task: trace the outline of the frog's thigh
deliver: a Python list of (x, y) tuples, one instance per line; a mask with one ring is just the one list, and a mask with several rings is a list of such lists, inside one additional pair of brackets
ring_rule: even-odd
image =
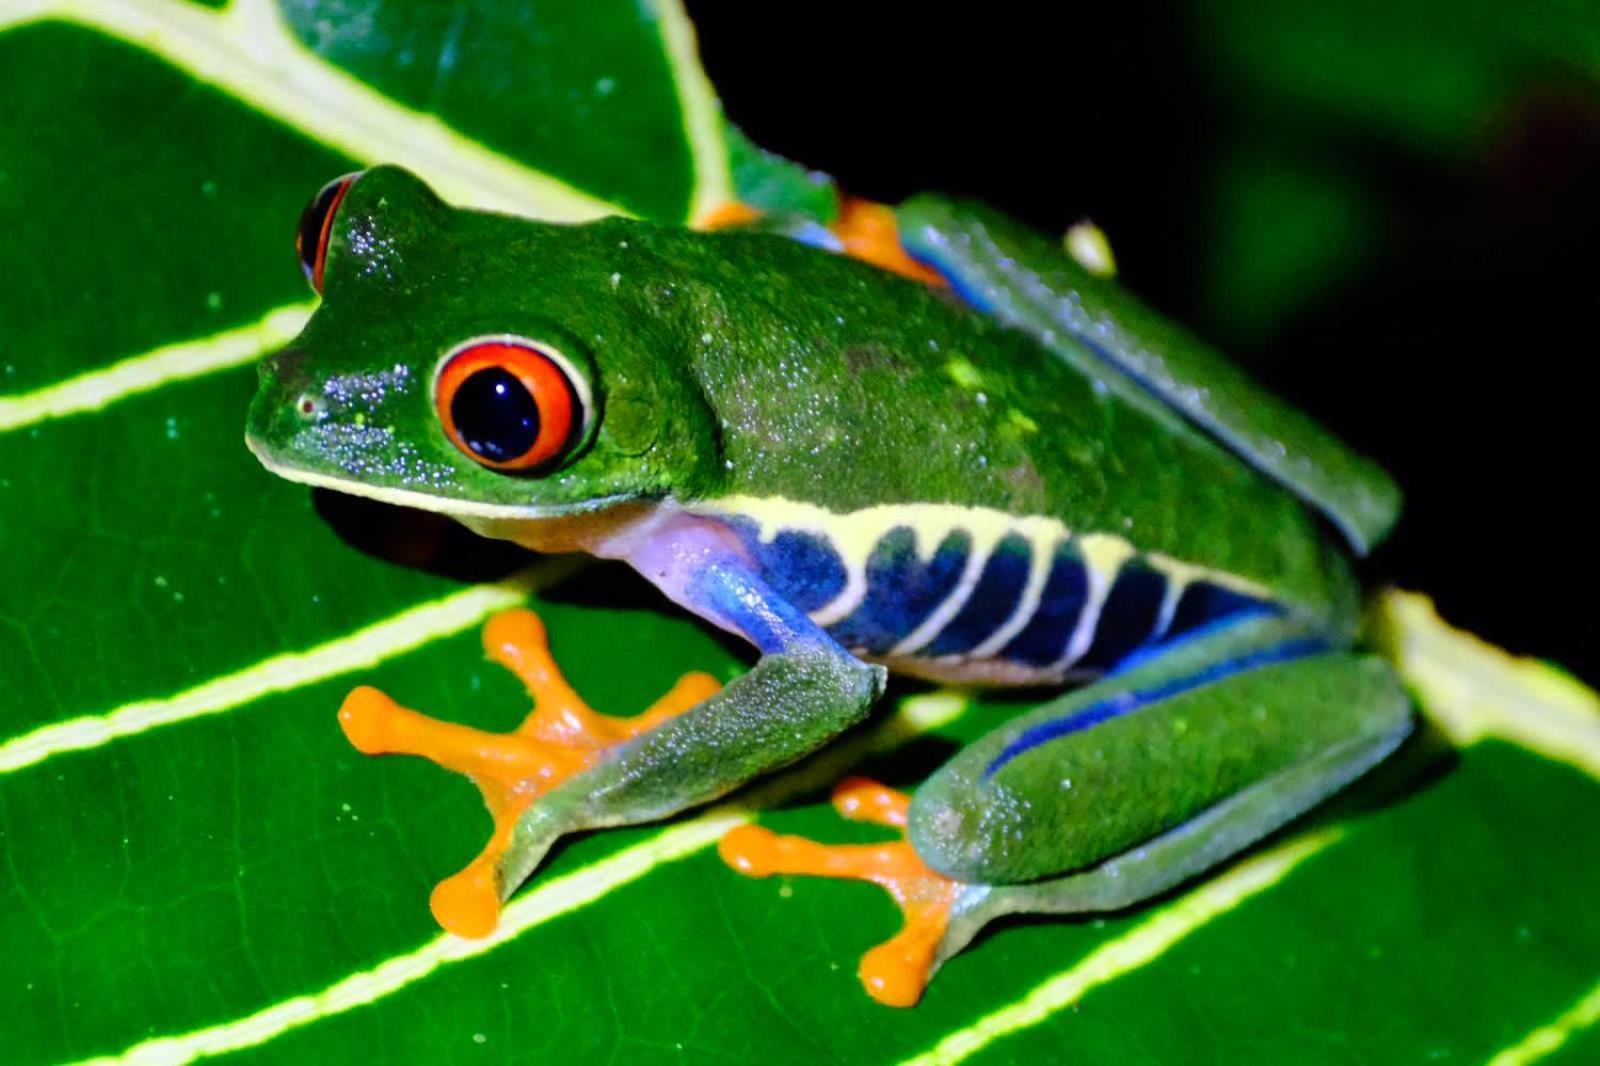
[(910, 812), (909, 833), (918, 853), (932, 868), (963, 881), (1001, 885), (1086, 871), (1059, 881), (1068, 895), (1046, 909), (1100, 908), (1130, 903), (1154, 894), (1247, 846), (1354, 779), (1396, 747), (1410, 729), (1410, 706), (1397, 677), (1382, 660), (1334, 647), (1272, 618), (1254, 618), (1188, 641), (1012, 721), (963, 751), (919, 789)]

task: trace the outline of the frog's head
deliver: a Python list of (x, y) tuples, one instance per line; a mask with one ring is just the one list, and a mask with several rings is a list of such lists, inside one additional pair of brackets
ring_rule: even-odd
[(298, 244), (305, 273), (324, 300), (297, 339), (261, 365), (261, 384), (249, 415), (247, 443), (269, 469), (292, 480), (450, 515), (480, 526), (573, 516), (626, 501), (700, 490), (718, 469), (715, 422), (684, 363), (671, 301), (649, 300), (650, 285), (619, 285), (625, 270), (633, 281), (651, 275), (649, 253), (630, 246), (629, 237), (649, 238), (644, 225), (614, 220), (581, 226), (562, 226), (451, 208), (404, 169), (382, 166), (329, 184), (312, 202), (301, 221)]

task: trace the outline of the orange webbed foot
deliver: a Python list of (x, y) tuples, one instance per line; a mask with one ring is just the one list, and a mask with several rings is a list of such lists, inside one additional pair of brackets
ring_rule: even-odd
[(498, 877), (499, 863), (511, 845), (519, 817), (541, 796), (594, 763), (610, 748), (654, 727), (705, 700), (721, 686), (707, 673), (687, 673), (664, 695), (638, 716), (609, 716), (594, 711), (571, 687), (552, 658), (544, 625), (533, 611), (522, 609), (496, 614), (485, 626), (483, 637), (487, 655), (523, 681), (535, 708), (514, 732), (494, 733), (436, 719), (404, 707), (373, 687), (360, 686), (347, 696), (338, 714), (341, 726), (350, 742), (364, 754), (404, 754), (424, 757), (449, 770), (466, 775), (480, 788), (495, 825), (483, 851), (465, 869), (437, 884), (429, 908), (442, 927), (461, 936), (480, 937), (492, 934), (498, 922), (502, 892)]
[(763, 216), (759, 209), (736, 200), (732, 200), (718, 205), (702, 215), (695, 221), (694, 228), (704, 231), (714, 231), (742, 227), (758, 220)]
[[(888, 205), (849, 195), (841, 195), (838, 202), (838, 215), (829, 227), (843, 254), (936, 288), (947, 288), (950, 282), (938, 271), (912, 258), (900, 242), (898, 224), (894, 209)], [(760, 210), (737, 200), (717, 206), (697, 220), (696, 229), (711, 231), (743, 227), (763, 218)]]
[(892, 207), (857, 197), (846, 196), (841, 198), (838, 217), (832, 227), (848, 255), (936, 288), (947, 287), (948, 283), (940, 273), (908, 256), (899, 239), (898, 224)]
[(965, 886), (925, 866), (904, 836), (910, 797), (864, 778), (842, 779), (833, 791), (832, 804), (843, 818), (899, 828), (903, 839), (880, 844), (827, 845), (801, 837), (780, 835), (758, 826), (740, 826), (722, 837), (718, 851), (726, 863), (747, 876), (765, 877), (777, 874), (797, 874), (869, 881), (883, 887), (900, 907), (905, 920), (900, 932), (863, 955), (857, 972), (868, 994), (885, 1005), (908, 1007), (917, 1003), (935, 967), (936, 954), (948, 926), (952, 906)]

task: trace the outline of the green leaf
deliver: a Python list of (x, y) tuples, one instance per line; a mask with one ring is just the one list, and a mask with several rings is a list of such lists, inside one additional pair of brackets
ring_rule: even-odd
[[(469, 943), (440, 935), (426, 911), (428, 889), (475, 853), (488, 822), (471, 787), (417, 761), (363, 759), (341, 737), (333, 713), (352, 684), (373, 683), (433, 715), (505, 729), (527, 710), (518, 687), (482, 659), (475, 630), (487, 614), (534, 594), (574, 684), (605, 710), (637, 709), (691, 667), (729, 675), (749, 660), (616, 568), (592, 567), (558, 584), (563, 564), (496, 551), (455, 530), (308, 493), (262, 472), (239, 440), (256, 357), (293, 335), (311, 306), (291, 250), (294, 222), (306, 198), (327, 178), (379, 159), (405, 162), (457, 201), (567, 219), (617, 210), (682, 223), (741, 193), (825, 215), (823, 184), (725, 134), (681, 12), (666, 0), (452, 6), (131, 0), (107, 5), (29, 0), (0, 11), (0, 217), (9, 269), (0, 296), (0, 850), (0, 1058), (25, 1064), (107, 1056), (161, 1063), (237, 1053), (285, 1061), (723, 1058), (804, 1061), (1248, 1058), (1269, 1061), (1480, 1058), (1510, 1047), (1593, 1049), (1600, 928), (1590, 914), (1599, 718), (1582, 686), (1451, 635), (1415, 600), (1388, 600), (1388, 645), (1464, 751), (1456, 761), (1401, 764), (1331, 812), (1160, 904), (1103, 920), (1006, 924), (945, 967), (917, 1009), (892, 1012), (861, 994), (854, 959), (895, 928), (895, 908), (869, 886), (739, 879), (715, 858), (715, 839), (753, 812), (736, 806), (570, 842), (512, 902), (496, 939)], [(762, 819), (782, 829), (850, 840), (820, 798), (847, 765), (906, 787), (1017, 703), (900, 692), (872, 725), (776, 783)]]

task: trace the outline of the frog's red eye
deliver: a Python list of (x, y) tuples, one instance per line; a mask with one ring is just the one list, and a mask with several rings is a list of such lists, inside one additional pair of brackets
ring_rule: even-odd
[(318, 293), (322, 292), (324, 264), (334, 216), (344, 196), (359, 174), (344, 175), (323, 186), (302, 212), (296, 236), (296, 249), (307, 280)]
[(436, 410), (446, 434), (459, 449), (484, 466), (501, 471), (524, 472), (546, 466), (567, 453), (580, 437), (584, 418), (584, 396), (572, 370), (560, 355), (518, 338), (496, 338), (468, 342), (446, 358), (438, 373), (434, 393)]

